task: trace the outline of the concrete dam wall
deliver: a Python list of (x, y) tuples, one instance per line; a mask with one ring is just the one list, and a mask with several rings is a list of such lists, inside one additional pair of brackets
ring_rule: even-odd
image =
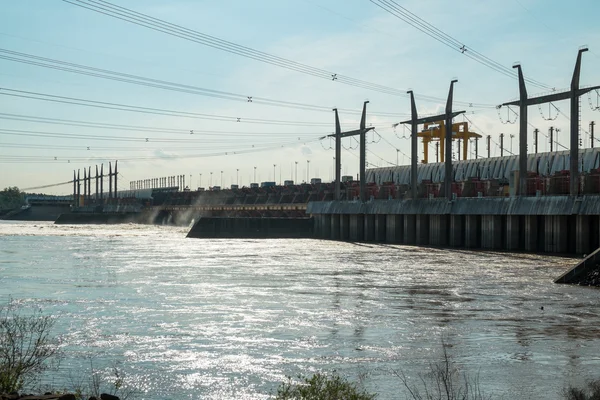
[(600, 246), (600, 196), (585, 196), (576, 198), (568, 196), (546, 196), (541, 197), (461, 198), (451, 201), (445, 199), (375, 200), (363, 203), (356, 201), (313, 202), (308, 205), (307, 214), (313, 216), (315, 236), (319, 238), (348, 241), (380, 242), (401, 244), (457, 247), (477, 249), (559, 253), (568, 254), (588, 254)]

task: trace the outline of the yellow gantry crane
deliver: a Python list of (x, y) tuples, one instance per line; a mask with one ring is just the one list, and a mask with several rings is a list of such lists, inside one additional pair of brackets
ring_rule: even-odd
[[(430, 123), (425, 123), (422, 131), (418, 132), (418, 137), (422, 138), (424, 148), (423, 150), (424, 158), (421, 163), (428, 164), (429, 142), (439, 142), (440, 149), (443, 149), (439, 152), (440, 162), (445, 162), (445, 153), (444, 149), (446, 136), (445, 121), (438, 121)], [(452, 123), (452, 140), (462, 140), (462, 159), (467, 160), (469, 139), (477, 139), (483, 137), (475, 132), (469, 132), (468, 122)], [(460, 149), (459, 151), (459, 160), (460, 158)]]

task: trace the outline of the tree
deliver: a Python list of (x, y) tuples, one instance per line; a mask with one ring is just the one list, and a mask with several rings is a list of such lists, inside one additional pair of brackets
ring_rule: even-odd
[(371, 400), (375, 399), (376, 395), (370, 394), (359, 388), (357, 384), (349, 382), (345, 379), (336, 374), (328, 375), (318, 373), (309, 378), (303, 378), (300, 383), (294, 383), (290, 378), (285, 382), (280, 385), (277, 391), (276, 400)]
[(32, 384), (39, 376), (43, 372), (51, 366), (50, 362), (58, 356), (59, 350), (58, 341), (50, 334), (55, 322), (52, 317), (43, 315), (39, 310), (31, 313), (22, 315), (20, 309), (10, 305), (0, 310), (0, 392), (8, 393), (20, 390), (25, 386)]
[(18, 187), (8, 187), (3, 189), (0, 193), (0, 209), (10, 209), (17, 208), (24, 204), (24, 194), (20, 191)]

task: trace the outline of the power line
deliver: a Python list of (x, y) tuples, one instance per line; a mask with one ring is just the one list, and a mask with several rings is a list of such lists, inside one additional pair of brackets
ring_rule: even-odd
[(208, 130), (160, 128), (145, 126), (114, 124), (103, 123), (88, 121), (63, 119), (4, 113), (0, 113), (0, 119), (43, 124), (61, 125), (124, 131), (148, 132), (153, 133), (170, 133), (190, 136), (191, 135), (199, 134), (202, 136), (214, 136), (221, 137), (226, 134), (228, 138), (239, 136), (239, 137), (252, 136), (270, 136), (311, 135), (313, 134), (326, 135), (332, 132), (322, 132), (318, 133), (314, 132), (307, 133), (291, 132), (255, 132)]
[[(151, 156), (144, 156), (124, 158), (119, 158), (119, 161), (133, 162), (138, 161), (165, 160), (199, 158), (236, 155), (261, 152), (278, 148), (284, 148), (299, 144), (297, 141), (290, 143), (282, 143), (275, 145), (238, 150), (233, 150), (225, 152), (221, 151), (217, 152), (188, 155), (173, 155)], [(0, 155), (0, 163), (9, 164), (21, 164), (19, 163), (32, 164), (71, 163), (71, 161), (76, 162), (105, 162), (115, 157), (65, 157), (43, 156), (28, 156)], [(315, 139), (302, 142), (302, 144), (311, 143), (321, 139)]]
[[(272, 106), (291, 108), (310, 111), (331, 112), (332, 107), (278, 100), (254, 96), (239, 94), (172, 82), (98, 68), (33, 55), (0, 48), (0, 59), (46, 68), (105, 79), (161, 89), (222, 99)], [(370, 115), (389, 116), (403, 116), (408, 114), (370, 111)], [(360, 114), (362, 110), (338, 109), (348, 113)]]
[[(67, 3), (143, 27), (230, 53), (286, 69), (356, 87), (396, 96), (407, 97), (406, 90), (401, 90), (382, 85), (369, 82), (307, 65), (260, 51), (177, 25), (124, 7), (118, 6), (103, 0), (61, 0)], [(418, 99), (435, 102), (445, 102), (445, 99), (429, 96), (419, 95)], [(494, 105), (455, 101), (456, 104), (490, 107)]]
[(38, 100), (66, 104), (106, 109), (167, 116), (228, 122), (273, 125), (304, 126), (331, 126), (331, 123), (263, 119), (228, 116), (180, 111), (157, 108), (153, 108), (129, 105), (70, 97), (27, 91), (6, 88), (0, 87), (0, 95)]
[[(231, 141), (225, 138), (222, 141), (212, 141), (205, 139), (185, 139), (163, 138), (137, 137), (139, 138), (118, 136), (98, 135), (92, 135), (69, 133), (23, 130), (7, 129), (0, 129), (0, 135), (10, 135), (22, 137), (38, 137), (61, 138), (67, 138), (73, 140), (110, 141), (141, 143), (200, 143), (205, 145), (211, 143), (228, 143)], [(307, 139), (314, 139), (314, 135), (313, 137), (307, 138), (299, 137), (295, 140), (300, 141)], [(319, 135), (319, 137), (325, 137), (320, 135)]]
[[(478, 52), (457, 39), (447, 34), (408, 10), (400, 5), (395, 0), (369, 0), (370, 2), (425, 34), (439, 42), (489, 68), (506, 76), (516, 79), (517, 75), (513, 70), (501, 64)], [(552, 87), (530, 78), (525, 78), (526, 81), (535, 86), (546, 89), (552, 89)]]

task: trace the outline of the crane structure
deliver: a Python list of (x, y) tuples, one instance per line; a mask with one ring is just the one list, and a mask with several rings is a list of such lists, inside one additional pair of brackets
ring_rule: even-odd
[[(418, 132), (417, 136), (422, 138), (424, 159), (422, 161), (423, 164), (427, 164), (429, 156), (429, 144), (432, 142), (440, 142), (440, 146), (443, 150), (445, 146), (446, 134), (445, 121), (441, 120), (439, 121), (424, 123), (424, 127), (422, 131)], [(451, 139), (462, 141), (462, 159), (467, 161), (469, 139), (473, 139), (477, 140), (483, 136), (474, 132), (469, 131), (469, 127), (468, 122), (452, 123), (452, 130)], [(444, 151), (440, 152), (440, 158), (439, 162), (444, 162), (445, 158)], [(459, 160), (460, 158), (460, 147), (459, 149)]]

